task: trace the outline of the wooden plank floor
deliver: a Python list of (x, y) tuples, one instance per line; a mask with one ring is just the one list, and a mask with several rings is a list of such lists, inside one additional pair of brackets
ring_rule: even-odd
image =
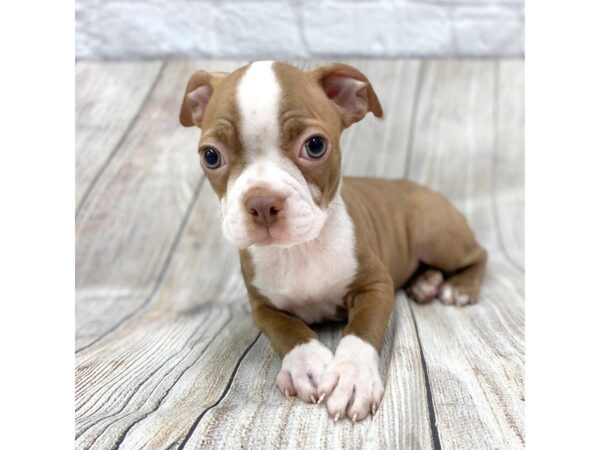
[[(76, 445), (77, 449), (200, 448), (249, 448), (374, 449), (421, 448), (476, 449), (524, 447), (524, 214), (523, 64), (522, 60), (412, 60), (394, 61), (351, 61), (371, 78), (387, 116), (380, 122), (371, 116), (349, 130), (343, 138), (345, 174), (411, 178), (441, 191), (466, 215), (491, 257), (479, 304), (461, 310), (439, 304), (415, 305), (399, 292), (385, 342), (381, 367), (387, 392), (380, 410), (374, 418), (354, 425), (345, 420), (334, 425), (323, 408), (283, 398), (274, 383), (280, 362), (251, 321), (236, 252), (221, 238), (216, 199), (200, 172), (195, 147), (199, 130), (181, 128), (177, 122), (180, 96), (193, 69), (230, 70), (245, 61), (199, 61), (78, 64), (76, 68), (76, 204)], [(322, 340), (334, 350), (342, 327), (329, 325), (318, 328)]]

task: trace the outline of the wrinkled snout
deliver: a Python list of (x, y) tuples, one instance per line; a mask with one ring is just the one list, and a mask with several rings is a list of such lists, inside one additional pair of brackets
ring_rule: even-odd
[(292, 163), (282, 159), (278, 162), (269, 160), (252, 163), (243, 170), (234, 181), (229, 183), (227, 193), (222, 199), (223, 231), (226, 238), (240, 249), (244, 249), (253, 245), (262, 246), (272, 245), (290, 246), (309, 241), (316, 238), (322, 227), (327, 216), (326, 212), (317, 205), (307, 182), (298, 168)]
[(251, 216), (251, 220), (256, 224), (265, 227), (267, 230), (275, 224), (281, 217), (281, 212), (284, 208), (286, 198), (282, 194), (260, 190), (259, 191), (249, 192), (244, 202), (244, 206), (247, 213)]

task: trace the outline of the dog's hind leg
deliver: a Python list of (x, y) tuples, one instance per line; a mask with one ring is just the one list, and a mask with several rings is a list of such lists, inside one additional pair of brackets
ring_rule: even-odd
[(414, 230), (418, 237), (418, 256), (420, 261), (433, 269), (438, 269), (444, 274), (444, 280), (439, 289), (437, 296), (444, 304), (451, 304), (462, 306), (478, 301), (480, 288), (487, 260), (487, 252), (478, 243), (464, 216), (440, 195), (430, 195), (427, 203), (429, 208), (421, 213), (415, 224), (419, 227)]
[(447, 280), (443, 283), (439, 291), (438, 297), (444, 304), (451, 305), (463, 306), (477, 301), (479, 297), (480, 287), (485, 269), (487, 257), (486, 251), (482, 247), (477, 247), (472, 253), (465, 257), (465, 265), (448, 276)]
[(438, 292), (437, 296), (443, 304), (461, 306), (477, 302), (479, 295), (481, 282), (484, 274), (487, 258), (487, 253), (472, 237), (470, 230), (463, 242), (458, 242), (452, 238), (445, 239), (441, 238), (427, 250), (422, 258), (423, 262), (442, 271), (445, 279)]

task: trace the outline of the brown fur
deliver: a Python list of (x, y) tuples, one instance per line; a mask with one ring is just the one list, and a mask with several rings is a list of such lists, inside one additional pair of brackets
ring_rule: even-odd
[(451, 275), (448, 281), (459, 286), (465, 280), (476, 299), (485, 262), (485, 252), (477, 243), (464, 217), (441, 195), (429, 189), (406, 180), (388, 180), (369, 178), (345, 178), (342, 193), (356, 227), (356, 252), (360, 269), (346, 299), (349, 312), (349, 323), (343, 334), (355, 334), (370, 342), (376, 349), (381, 350), (386, 326), (391, 312), (393, 301), (393, 290), (403, 287), (421, 263), (436, 267)]

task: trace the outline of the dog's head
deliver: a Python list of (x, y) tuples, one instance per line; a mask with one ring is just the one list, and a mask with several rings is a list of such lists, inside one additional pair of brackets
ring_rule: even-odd
[(377, 117), (382, 117), (382, 109), (368, 79), (354, 67), (336, 63), (305, 71), (284, 63), (256, 62), (228, 74), (198, 71), (189, 79), (180, 113), (180, 123), (185, 126), (197, 126), (202, 129), (199, 151), (202, 168), (221, 202), (222, 226), (225, 237), (240, 249), (255, 245), (293, 246), (316, 238), (326, 220), (330, 205), (340, 186), (341, 174), (340, 136), (343, 129), (360, 120), (370, 111)]

